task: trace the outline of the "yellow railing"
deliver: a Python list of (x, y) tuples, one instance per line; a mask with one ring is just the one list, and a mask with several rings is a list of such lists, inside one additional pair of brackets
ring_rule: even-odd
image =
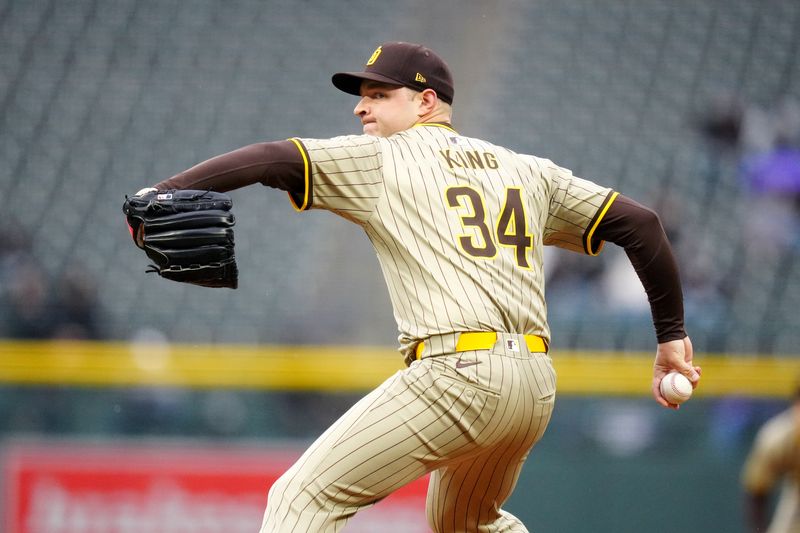
[[(0, 341), (0, 383), (13, 384), (94, 386), (99, 387), (133, 386), (313, 390), (365, 390), (373, 387), (403, 366), (401, 357), (394, 349), (386, 347), (212, 345), (75, 342), (46, 342)], [(653, 354), (555, 350), (552, 354), (557, 373), (559, 394), (649, 396)], [(765, 397), (785, 397), (791, 393), (800, 375), (800, 357), (770, 357), (697, 354), (694, 361), (703, 367), (702, 385), (696, 392), (697, 396), (743, 395)]]

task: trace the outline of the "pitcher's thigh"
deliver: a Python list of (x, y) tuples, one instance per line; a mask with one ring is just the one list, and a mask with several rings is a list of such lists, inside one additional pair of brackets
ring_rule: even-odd
[(419, 459), (422, 446), (417, 433), (420, 429), (417, 422), (425, 405), (418, 392), (408, 385), (409, 377), (400, 372), (359, 401), (328, 429), (273, 486), (270, 490), (262, 531), (278, 532), (289, 531), (336, 531), (358, 510), (379, 500), (406, 484), (424, 475), (428, 468)]
[(494, 438), (486, 442), (483, 450), (464, 459), (447, 462), (432, 474), (427, 501), (427, 512), (429, 524), (436, 533), (474, 532), (491, 533), (528, 531), (517, 518), (501, 509), (514, 490), (524, 463), (531, 450), (544, 434), (552, 415), (555, 396), (555, 386), (549, 366), (537, 361), (504, 361), (513, 378), (501, 395), (500, 404), (489, 428)]
[(429, 524), (435, 533), (476, 532), (488, 533), (503, 532), (526, 532), (527, 530), (521, 522), (501, 508), (513, 491), (517, 481), (527, 453), (521, 454), (508, 453), (503, 457), (501, 451), (493, 450), (467, 461), (454, 465), (445, 466), (432, 473), (427, 498), (427, 515)]

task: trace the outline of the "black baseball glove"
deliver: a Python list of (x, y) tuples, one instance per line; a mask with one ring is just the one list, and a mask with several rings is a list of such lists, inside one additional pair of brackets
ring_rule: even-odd
[(154, 263), (148, 271), (157, 273), (167, 279), (209, 287), (219, 287), (238, 288), (238, 271), (234, 254), (234, 215), (230, 211), (233, 203), (228, 195), (212, 191), (186, 190), (156, 191), (152, 189), (126, 198), (123, 208), (134, 241)]

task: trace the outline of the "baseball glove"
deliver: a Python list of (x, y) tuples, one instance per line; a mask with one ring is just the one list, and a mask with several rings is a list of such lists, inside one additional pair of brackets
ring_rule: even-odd
[(228, 195), (212, 191), (184, 190), (157, 191), (151, 189), (146, 192), (126, 198), (123, 208), (133, 240), (154, 263), (146, 272), (155, 272), (167, 279), (209, 287), (219, 287), (238, 288), (238, 271), (234, 254), (234, 215), (230, 211), (233, 203)]

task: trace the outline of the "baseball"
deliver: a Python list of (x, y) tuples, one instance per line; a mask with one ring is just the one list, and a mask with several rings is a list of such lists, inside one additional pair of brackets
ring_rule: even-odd
[(693, 390), (692, 385), (688, 378), (678, 372), (672, 371), (663, 378), (660, 384), (660, 391), (664, 398), (671, 404), (680, 404), (686, 401), (691, 397)]

